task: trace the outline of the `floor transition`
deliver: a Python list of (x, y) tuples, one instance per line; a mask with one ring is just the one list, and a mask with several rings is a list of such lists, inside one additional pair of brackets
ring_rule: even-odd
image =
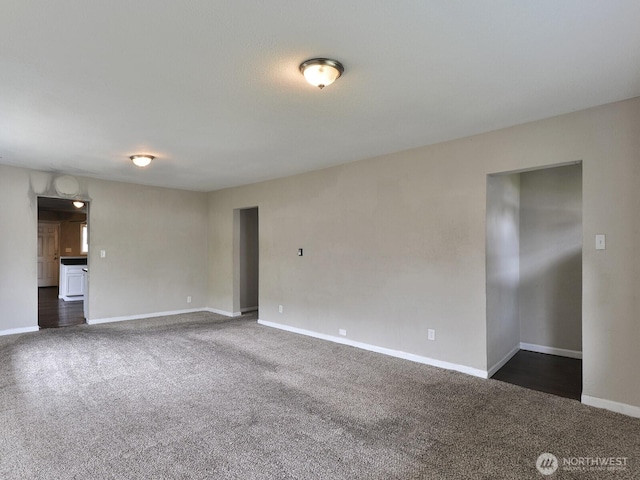
[(83, 307), (83, 301), (65, 301), (58, 298), (58, 286), (53, 287), (42, 287), (38, 288), (38, 324), (40, 328), (53, 328), (84, 324), (85, 322)]
[(521, 350), (491, 378), (517, 385), (527, 388), (577, 400), (581, 400), (582, 384), (582, 360)]

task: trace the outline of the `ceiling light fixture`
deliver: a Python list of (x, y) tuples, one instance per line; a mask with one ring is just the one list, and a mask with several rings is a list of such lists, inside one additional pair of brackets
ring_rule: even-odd
[(300, 66), (300, 71), (311, 85), (319, 87), (321, 89), (328, 85), (332, 84), (335, 80), (341, 76), (344, 71), (343, 65), (339, 62), (335, 60), (324, 58), (315, 58), (303, 62)]
[(80, 201), (74, 201), (73, 204), (77, 209), (81, 208), (85, 205), (84, 202)]
[(135, 165), (139, 167), (144, 167), (148, 166), (155, 157), (151, 155), (133, 155), (129, 157)]

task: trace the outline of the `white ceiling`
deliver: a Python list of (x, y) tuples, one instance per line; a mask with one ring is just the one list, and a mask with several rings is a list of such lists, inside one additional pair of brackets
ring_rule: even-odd
[[(640, 2), (636, 0), (473, 0), (317, 0), (186, 1), (162, 0), (57, 1), (1, 0), (0, 13), (0, 162), (38, 169), (145, 184), (207, 191), (288, 175), (483, 132), (640, 95)], [(343, 77), (322, 91), (307, 84), (297, 68), (302, 61), (319, 55), (334, 58), (346, 65)], [(135, 153), (151, 153), (158, 157), (147, 170), (134, 167), (127, 157)]]

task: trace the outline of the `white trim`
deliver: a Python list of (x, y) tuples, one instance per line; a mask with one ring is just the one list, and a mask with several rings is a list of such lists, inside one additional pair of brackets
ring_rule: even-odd
[(490, 378), (501, 368), (520, 350), (520, 346), (516, 345), (513, 349), (493, 366), (488, 370), (488, 377)]
[(582, 352), (580, 351), (571, 350), (558, 348), (526, 343), (520, 343), (520, 349), (523, 350), (535, 352), (578, 359), (582, 359)]
[(87, 324), (91, 325), (124, 321), (165, 316), (189, 313), (204, 311), (208, 310), (204, 308), (196, 308), (190, 309), (171, 311), (159, 312), (115, 317), (104, 318), (98, 319), (87, 319)]
[(581, 400), (582, 403), (593, 407), (606, 409), (618, 413), (633, 417), (640, 418), (640, 407), (636, 406), (590, 396), (582, 393)]
[(483, 370), (417, 355), (409, 353), (386, 348), (354, 341), (342, 337), (338, 337), (276, 323), (258, 319), (258, 323), (265, 326), (279, 329), (316, 338), (350, 346), (407, 360), (446, 369), (452, 370), (482, 378), (487, 378), (487, 372)]
[(250, 312), (257, 311), (259, 310), (259, 307), (257, 306), (253, 306), (255, 307), (249, 307), (241, 308), (241, 312), (242, 314)]
[(68, 296), (62, 295), (58, 295), (58, 299), (61, 299), (65, 301), (65, 302), (82, 301), (84, 300), (84, 295)]
[(229, 317), (237, 317), (242, 315), (242, 313), (240, 312), (232, 312), (206, 307), (207, 308), (202, 309), (211, 313), (214, 313)]
[(0, 330), (0, 336), (17, 334), (26, 333), (36, 332), (40, 330), (38, 326), (33, 326), (35, 327), (26, 327), (3, 330)]

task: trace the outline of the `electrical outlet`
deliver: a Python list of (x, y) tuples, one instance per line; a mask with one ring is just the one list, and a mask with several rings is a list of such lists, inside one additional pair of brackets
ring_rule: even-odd
[(428, 340), (433, 341), (435, 341), (435, 330), (433, 329), (428, 329)]
[(278, 309), (279, 311), (279, 313), (283, 313), (283, 305), (279, 305)]
[(347, 334), (346, 330), (344, 329), (339, 329), (339, 334), (342, 336), (346, 336)]
[(187, 296), (187, 303), (191, 303), (192, 302), (192, 298), (191, 296)]
[(106, 250), (100, 250), (100, 258), (105, 258), (106, 256)]

